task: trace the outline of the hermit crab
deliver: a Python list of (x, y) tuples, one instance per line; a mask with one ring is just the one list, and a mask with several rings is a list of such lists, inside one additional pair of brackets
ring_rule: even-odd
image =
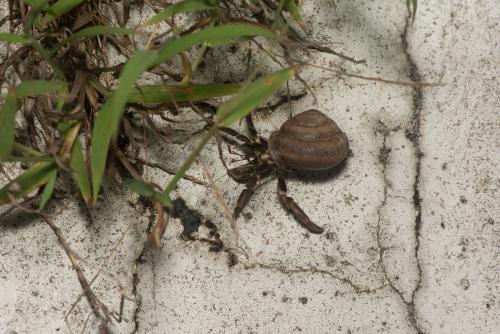
[(240, 194), (234, 212), (234, 218), (237, 219), (240, 214), (261, 182), (261, 181), (275, 174), (278, 180), (278, 197), (283, 207), (293, 215), (298, 222), (312, 233), (323, 233), (323, 228), (313, 223), (307, 215), (292, 198), (288, 196), (285, 176), (287, 171), (321, 171), (333, 169), (342, 163), (348, 155), (349, 149), (349, 142), (347, 137), (334, 121), (318, 110), (312, 109), (300, 113), (284, 122), (278, 131), (272, 133), (268, 140), (258, 135), (250, 115), (246, 119), (250, 136), (246, 136), (230, 128), (222, 128), (221, 131), (225, 139), (240, 141), (246, 163), (240, 166), (227, 169), (229, 176), (237, 182), (247, 186)]

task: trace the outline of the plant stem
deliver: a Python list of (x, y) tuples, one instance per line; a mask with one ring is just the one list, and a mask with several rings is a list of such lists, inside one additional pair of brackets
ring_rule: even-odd
[(198, 145), (190, 154), (186, 160), (183, 164), (179, 169), (172, 180), (168, 184), (164, 191), (168, 196), (170, 192), (174, 189), (178, 182), (196, 159), (198, 155), (213, 135), (217, 127), (218, 126), (214, 124), (209, 130)]

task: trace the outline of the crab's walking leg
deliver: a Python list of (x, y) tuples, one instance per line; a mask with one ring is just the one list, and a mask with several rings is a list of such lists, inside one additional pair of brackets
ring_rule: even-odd
[(313, 223), (310, 219), (300, 207), (296, 203), (292, 198), (287, 196), (287, 189), (286, 184), (284, 178), (280, 175), (278, 178), (278, 191), (279, 199), (284, 208), (291, 213), (298, 222), (312, 233), (321, 234), (324, 230), (323, 228)]
[(259, 146), (263, 146), (267, 148), (267, 140), (262, 137), (259, 136), (252, 119), (251, 114), (250, 114), (245, 117), (248, 130), (250, 135), (249, 138), (255, 143)]
[(235, 220), (237, 219), (242, 211), (248, 203), (252, 195), (254, 194), (257, 187), (257, 177), (253, 177), (248, 181), (246, 186), (247, 188), (242, 191), (239, 196), (236, 207), (235, 207), (233, 215)]
[(245, 144), (252, 144), (252, 140), (246, 136), (242, 134), (231, 128), (223, 127), (221, 127), (217, 130), (235, 138), (241, 142)]
[(272, 165), (265, 163), (266, 164), (256, 165), (248, 164), (238, 167), (229, 170), (229, 175), (235, 180), (240, 183), (246, 183), (246, 188), (240, 194), (234, 212), (234, 219), (236, 220), (244, 208), (248, 203), (252, 195), (254, 194), (258, 187), (262, 185), (261, 181), (269, 176), (273, 173), (275, 169)]
[(225, 169), (228, 170), (227, 164), (226, 164), (223, 153), (222, 148), (222, 138), (220, 133), (217, 129), (215, 132), (215, 137), (217, 145), (219, 157)]
[(250, 138), (255, 141), (259, 140), (258, 139), (258, 136), (257, 131), (254, 124), (252, 119), (251, 114), (250, 114), (245, 117), (248, 130), (250, 134)]

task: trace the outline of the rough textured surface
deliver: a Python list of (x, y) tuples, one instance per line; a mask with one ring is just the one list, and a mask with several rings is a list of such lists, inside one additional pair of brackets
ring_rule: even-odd
[[(324, 67), (342, 63), (349, 73), (400, 81), (416, 80), (444, 84), (438, 87), (424, 88), (389, 84), (350, 77), (339, 79), (329, 71), (310, 68), (303, 73), (318, 97), (318, 108), (333, 118), (349, 138), (353, 155), (339, 174), (317, 178), (305, 176), (288, 179), (289, 193), (315, 221), (326, 229), (322, 235), (309, 235), (278, 204), (275, 179), (260, 188), (239, 219), (239, 240), (234, 236), (212, 191), (183, 180), (178, 186), (188, 205), (200, 214), (183, 211), (184, 222), (174, 218), (168, 227), (161, 251), (139, 258), (149, 213), (136, 204), (136, 197), (106, 187), (99, 209), (90, 217), (71, 201), (55, 221), (76, 251), (89, 278), (102, 266), (106, 268), (94, 285), (98, 296), (113, 309), (119, 311), (120, 291), (130, 298), (124, 302), (124, 320), (114, 328), (117, 333), (440, 333), (498, 333), (500, 329), (500, 280), (498, 266), (500, 231), (499, 187), (500, 109), (499, 69), (500, 11), (495, 1), (420, 1), (417, 20), (412, 25), (405, 3), (340, 1), (335, 12), (327, 0), (307, 2), (304, 12), (312, 37), (367, 63), (354, 66), (331, 55), (317, 54), (313, 60)], [(0, 224), (0, 333), (45, 333), (68, 332), (63, 319), (81, 292), (69, 261), (48, 226), (39, 219), (13, 216)], [(216, 145), (208, 146), (201, 157), (232, 208), (242, 188), (229, 178), (217, 160)], [(254, 122), (263, 135), (267, 135), (289, 117), (286, 103), (272, 114), (257, 114)], [(90, 310), (84, 298), (67, 320), (76, 333), (82, 330)], [(241, 63), (219, 66), (214, 76), (219, 81), (243, 76)], [(197, 141), (192, 141), (184, 148), (159, 147), (153, 156), (174, 165), (173, 153), (186, 153)], [(210, 253), (209, 232), (213, 228), (206, 220), (215, 224), (225, 249)], [(294, 113), (311, 108), (314, 98), (309, 94), (293, 103)], [(165, 185), (166, 176), (147, 168), (148, 178)], [(90, 316), (86, 331), (94, 334), (99, 323)], [(207, 61), (216, 63), (224, 56), (214, 51)], [(200, 164), (189, 173), (204, 178)], [(292, 85), (292, 93), (304, 91), (300, 85)]]

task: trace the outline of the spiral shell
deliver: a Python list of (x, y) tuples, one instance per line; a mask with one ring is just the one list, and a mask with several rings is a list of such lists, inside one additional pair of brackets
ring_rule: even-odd
[(349, 148), (349, 144), (347, 136), (340, 130), (336, 123), (318, 110), (311, 109), (296, 115), (285, 122), (278, 131), (274, 132), (270, 137), (268, 143), (269, 152), (274, 162), (280, 167), (286, 169), (309, 171), (320, 170), (326, 170), (335, 167), (347, 157)]

